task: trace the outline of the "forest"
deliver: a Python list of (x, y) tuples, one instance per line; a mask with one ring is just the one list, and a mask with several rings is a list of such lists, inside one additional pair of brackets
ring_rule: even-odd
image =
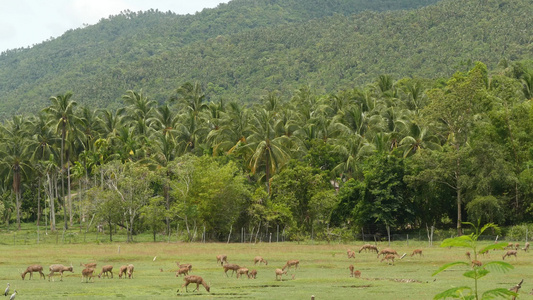
[(375, 1), (352, 0), (320, 1), (235, 0), (193, 15), (182, 16), (169, 12), (125, 12), (26, 49), (13, 49), (0, 54), (0, 223), (5, 227), (21, 229), (21, 223), (44, 225), (55, 231), (83, 224), (97, 224), (126, 231), (130, 242), (137, 233), (168, 234), (176, 227), (185, 230), (187, 240), (195, 240), (200, 227), (211, 241), (221, 241), (240, 229), (265, 233), (282, 230), (289, 240), (318, 239), (367, 233), (384, 236), (392, 231), (403, 232), (435, 226), (462, 233), (461, 221), (488, 222), (509, 226), (533, 221), (533, 74), (531, 5), (530, 1), (472, 0), (461, 2), (447, 0)]

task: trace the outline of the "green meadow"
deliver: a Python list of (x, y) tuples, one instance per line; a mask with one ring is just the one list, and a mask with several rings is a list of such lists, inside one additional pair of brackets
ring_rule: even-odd
[[(8, 282), (18, 292), (17, 299), (108, 299), (112, 298), (145, 299), (149, 297), (164, 299), (242, 298), (247, 299), (311, 299), (312, 294), (317, 299), (432, 299), (437, 293), (454, 286), (475, 284), (462, 276), (468, 268), (458, 266), (436, 275), (431, 275), (443, 264), (459, 260), (466, 260), (465, 249), (455, 248), (428, 247), (426, 243), (410, 241), (408, 246), (406, 242), (393, 242), (390, 246), (401, 254), (408, 253), (402, 260), (396, 260), (394, 266), (378, 260), (375, 253), (357, 252), (363, 241), (346, 244), (304, 243), (298, 244), (293, 242), (275, 243), (164, 243), (102, 243), (15, 245), (0, 244), (0, 287), (3, 291)], [(533, 274), (533, 253), (520, 250), (517, 258), (505, 259), (516, 268), (504, 274), (492, 272), (478, 282), (480, 291), (495, 288), (510, 288), (524, 278), (520, 295), (526, 298), (533, 287), (528, 275)], [(58, 276), (54, 282), (40, 279), (37, 272), (31, 281), (28, 274), (24, 281), (19, 274), (30, 264), (41, 264), (44, 268), (44, 274), (48, 274), (48, 265), (57, 263), (75, 267), (73, 272), (65, 272), (61, 283)], [(194, 292), (195, 284), (189, 285), (187, 293), (182, 287), (183, 278), (174, 276), (177, 269), (176, 261), (193, 264), (192, 274), (201, 276), (211, 285), (211, 293), (207, 293), (203, 287)], [(228, 262), (259, 271), (256, 279), (240, 278), (233, 276), (226, 277), (221, 266), (216, 263), (217, 254), (227, 254)], [(103, 265), (110, 264), (114, 266), (114, 279), (94, 277), (89, 283), (81, 282), (81, 263), (96, 262), (98, 274)], [(275, 269), (280, 268), (290, 259), (301, 260), (298, 270), (291, 269), (280, 281), (275, 279)], [(120, 265), (135, 264), (134, 279), (118, 279)], [(498, 250), (477, 258), (483, 262), (501, 259), (504, 251)], [(352, 263), (361, 273), (361, 278), (351, 278), (348, 267)], [(261, 256), (268, 261), (268, 265), (253, 265), (254, 256)], [(411, 252), (418, 247), (423, 250), (423, 257), (410, 257)], [(346, 252), (349, 248), (356, 251), (355, 259), (348, 259)], [(387, 242), (377, 243), (380, 249), (388, 246)]]

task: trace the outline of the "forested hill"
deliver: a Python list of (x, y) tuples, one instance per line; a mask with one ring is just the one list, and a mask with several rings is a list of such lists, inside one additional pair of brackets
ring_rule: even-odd
[(503, 59), (512, 60), (531, 59), (533, 8), (531, 0), (443, 0), (433, 5), (433, 0), (372, 1), (366, 0), (305, 1), (291, 0), (234, 0), (215, 9), (207, 9), (198, 14), (183, 16), (153, 11), (139, 13), (127, 12), (102, 20), (96, 25), (69, 31), (62, 36), (27, 49), (12, 50), (0, 54), (0, 118), (27, 111), (34, 112), (48, 104), (50, 96), (71, 90), (77, 103), (94, 107), (115, 107), (122, 102), (120, 97), (129, 89), (143, 89), (148, 96), (161, 102), (170, 97), (178, 86), (188, 81), (197, 81), (205, 86), (207, 97), (237, 99), (244, 102), (256, 100), (268, 90), (276, 89), (288, 94), (301, 85), (311, 85), (323, 92), (331, 92), (372, 81), (380, 74), (392, 74), (396, 79), (407, 76), (440, 77), (468, 67), (469, 62), (479, 60), (492, 67)]

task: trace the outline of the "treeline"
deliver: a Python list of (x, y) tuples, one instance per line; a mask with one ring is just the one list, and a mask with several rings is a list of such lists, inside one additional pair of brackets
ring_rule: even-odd
[(0, 214), (3, 223), (35, 222), (49, 224), (52, 230), (94, 220), (107, 226), (119, 226), (127, 229), (130, 238), (138, 232), (168, 232), (177, 226), (187, 231), (192, 240), (197, 228), (205, 228), (213, 239), (224, 240), (230, 231), (243, 228), (272, 232), (282, 227), (292, 240), (313, 235), (317, 238), (360, 232), (385, 234), (387, 229), (396, 231), (435, 225), (461, 228), (458, 220), (479, 220), (509, 225), (531, 221), (533, 204), (533, 106), (533, 61), (522, 61), (490, 71), (482, 62), (445, 80), (406, 78), (398, 80), (382, 74), (373, 83), (330, 94), (320, 94), (308, 86), (302, 86), (286, 98), (276, 91), (266, 93), (256, 105), (244, 105), (234, 101), (207, 101), (206, 87), (198, 83), (184, 83), (161, 105), (142, 90), (128, 92), (122, 96), (123, 105), (116, 109), (97, 109), (77, 104), (75, 94), (66, 93), (55, 95), (40, 113), (28, 116), (14, 115), (0, 126)]
[(532, 15), (526, 12), (533, 10), (531, 1), (479, 0), (458, 1), (446, 0), (438, 2), (425, 0), (407, 1), (358, 1), (354, 0), (320, 1), (258, 1), (234, 1), (195, 15), (182, 16), (155, 11), (141, 12), (127, 12), (101, 20), (98, 24), (70, 31), (59, 38), (37, 45), (30, 49), (8, 51), (0, 56), (0, 119), (22, 112), (35, 112), (47, 104), (45, 99), (58, 91), (72, 91), (81, 104), (114, 109), (121, 105), (121, 95), (128, 90), (146, 90), (160, 105), (171, 96), (170, 87), (177, 89), (176, 82), (202, 82), (208, 95), (214, 99), (237, 100), (241, 103), (256, 102), (265, 90), (278, 90), (286, 99), (301, 85), (312, 85), (320, 95), (370, 83), (381, 74), (389, 74), (395, 77), (447, 78), (457, 71), (466, 71), (472, 67), (474, 61), (483, 61), (493, 70), (501, 60), (516, 61), (531, 58)]

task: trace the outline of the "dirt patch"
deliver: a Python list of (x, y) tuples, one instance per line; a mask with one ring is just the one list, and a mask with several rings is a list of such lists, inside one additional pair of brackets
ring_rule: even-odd
[(369, 288), (373, 286), (371, 285), (349, 285), (347, 286), (340, 286), (338, 287), (345, 288)]
[(412, 279), (404, 279), (386, 278), (362, 278), (360, 279), (372, 281), (383, 280), (391, 281), (395, 282), (406, 283), (421, 283), (423, 282), (418, 280)]

